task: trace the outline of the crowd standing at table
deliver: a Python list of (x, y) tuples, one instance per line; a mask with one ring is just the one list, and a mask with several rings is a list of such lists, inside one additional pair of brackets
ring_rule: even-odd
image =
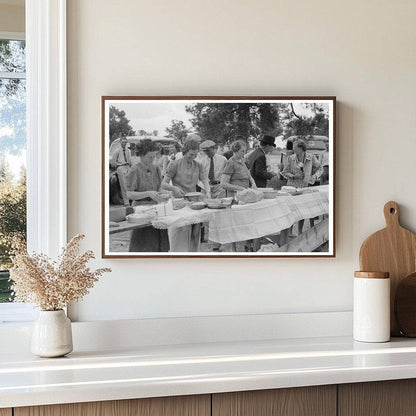
[[(159, 192), (161, 188), (162, 178), (160, 169), (153, 163), (159, 149), (158, 145), (150, 140), (143, 140), (138, 147), (139, 162), (132, 167), (127, 176), (127, 195), (128, 199), (133, 201), (133, 206), (144, 205), (161, 202), (162, 198)], [(165, 252), (169, 251), (169, 242), (168, 235), (166, 230), (156, 229), (151, 225), (146, 227), (136, 229), (131, 231), (129, 250), (131, 252)]]
[(260, 141), (260, 146), (256, 149), (248, 156), (247, 161), (248, 166), (250, 170), (252, 176), (257, 186), (261, 188), (267, 187), (267, 181), (271, 179), (277, 175), (276, 173), (268, 170), (266, 159), (266, 155), (274, 150), (276, 146), (274, 137), (268, 135), (264, 135)]
[(287, 186), (293, 186), (297, 188), (307, 187), (316, 183), (317, 183), (323, 172), (323, 168), (318, 158), (311, 153), (307, 152), (306, 144), (304, 140), (299, 139), (294, 142), (294, 154), (288, 158), (288, 162), (283, 171), (283, 175), (288, 179)]
[[(206, 198), (219, 198), (227, 196), (235, 196), (237, 192), (250, 188), (280, 187), (285, 184), (296, 187), (308, 187), (319, 183), (323, 168), (317, 157), (306, 151), (306, 143), (299, 139), (294, 142), (287, 142), (286, 151), (281, 156), (278, 173), (272, 171), (268, 165), (266, 156), (275, 149), (275, 138), (269, 135), (264, 135), (248, 154), (247, 143), (240, 137), (230, 144), (228, 157), (218, 154), (216, 143), (212, 140), (202, 140), (198, 134), (190, 134), (184, 144), (181, 152), (172, 145), (167, 156), (163, 154), (163, 148), (150, 140), (143, 140), (138, 146), (139, 162), (132, 167), (131, 152), (127, 147), (127, 141), (124, 137), (120, 142), (121, 146), (112, 157), (110, 163), (117, 171), (124, 204), (129, 205), (132, 200), (132, 206), (159, 203), (162, 199), (159, 192), (170, 192), (174, 198), (182, 198), (187, 193), (201, 190)], [(157, 229), (151, 226), (136, 229), (131, 232), (129, 251), (134, 252), (175, 252), (200, 251), (201, 223), (165, 230)], [(290, 229), (281, 230), (279, 246), (287, 242)], [(303, 219), (299, 224), (298, 234), (302, 232)]]
[(226, 163), (223, 170), (221, 178), (221, 187), (226, 191), (227, 197), (231, 196), (234, 197), (237, 192), (251, 187), (256, 188), (256, 184), (244, 160), (244, 156), (247, 149), (245, 142), (241, 140), (236, 140), (231, 145), (231, 150), (233, 154)]
[(115, 151), (110, 163), (116, 170), (119, 182), (121, 193), (123, 199), (124, 205), (129, 206), (129, 200), (127, 196), (127, 190), (126, 177), (132, 164), (131, 157), (131, 151), (127, 147), (127, 140), (124, 136), (120, 141), (121, 147)]
[[(216, 152), (217, 148), (215, 143), (211, 140), (206, 140), (201, 143), (200, 148), (201, 151), (198, 159), (207, 174), (209, 183), (209, 190), (212, 198), (219, 198), (225, 196), (225, 191), (221, 184), (221, 179), (223, 172), (225, 166), (227, 162), (226, 158)], [(202, 190), (206, 191), (204, 185), (201, 181), (200, 186)]]
[[(182, 150), (182, 157), (170, 162), (167, 168), (165, 176), (162, 182), (162, 188), (173, 193), (174, 197), (179, 198), (190, 192), (196, 192), (198, 182), (201, 182), (205, 190), (205, 194), (207, 198), (211, 198), (211, 192), (208, 177), (208, 173), (201, 163), (196, 160), (199, 152), (200, 140), (199, 136), (194, 135), (184, 143)], [(199, 251), (201, 228), (201, 224), (194, 224), (187, 227), (174, 228), (170, 230), (171, 247), (170, 251), (180, 252), (189, 251)]]
[[(281, 175), (287, 178), (287, 185), (296, 187), (297, 188), (302, 188), (310, 186), (319, 185), (319, 180), (323, 172), (323, 168), (317, 157), (306, 151), (307, 149), (306, 144), (304, 140), (299, 139), (294, 142), (293, 148), (294, 154), (289, 157)], [(301, 219), (298, 224), (299, 233), (303, 233), (304, 219)], [(314, 218), (309, 218), (310, 227), (313, 227), (314, 223)]]
[(167, 168), (165, 176), (162, 183), (162, 189), (172, 191), (173, 195), (178, 198), (182, 197), (189, 192), (196, 192), (196, 188), (199, 181), (203, 184), (207, 197), (211, 197), (210, 187), (208, 177), (208, 173), (201, 163), (195, 159), (198, 157), (200, 143), (196, 138), (192, 138), (185, 141), (182, 151), (182, 157), (170, 162)]
[(158, 167), (161, 173), (162, 179), (165, 175), (166, 171), (168, 165), (170, 161), (168, 155), (164, 154), (164, 150), (162, 144), (158, 143), (157, 142), (158, 150), (154, 162), (153, 161), (154, 165)]

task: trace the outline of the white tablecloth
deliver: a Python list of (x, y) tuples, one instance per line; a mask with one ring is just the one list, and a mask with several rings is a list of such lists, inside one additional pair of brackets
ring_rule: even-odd
[(194, 224), (210, 221), (213, 215), (213, 210), (207, 208), (200, 210), (194, 210), (188, 207), (185, 207), (181, 209), (174, 211), (172, 215), (167, 216), (159, 217), (155, 219), (151, 222), (154, 228), (163, 229), (178, 228)]
[(276, 233), (288, 228), (299, 220), (310, 218), (329, 213), (328, 189), (320, 189), (320, 191), (293, 196), (280, 196), (275, 199), (265, 200), (252, 204), (244, 205), (234, 205), (231, 209), (220, 211), (215, 211), (210, 220), (209, 227), (209, 239), (215, 242), (223, 244), (257, 238)]
[(186, 207), (173, 213), (173, 215), (158, 218), (152, 221), (154, 228), (169, 229), (182, 227), (203, 222), (209, 222), (209, 239), (215, 242), (223, 244), (257, 238), (279, 232), (289, 227), (302, 219), (311, 218), (328, 213), (329, 204), (328, 197), (328, 186), (314, 187), (314, 191), (294, 196), (279, 196), (274, 199), (263, 200), (256, 203), (244, 205), (234, 205), (229, 209), (212, 210), (208, 208), (196, 211)]

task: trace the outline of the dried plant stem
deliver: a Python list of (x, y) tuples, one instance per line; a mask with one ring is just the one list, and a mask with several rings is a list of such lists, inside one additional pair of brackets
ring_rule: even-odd
[(41, 310), (58, 310), (68, 306), (73, 301), (78, 300), (85, 296), (103, 273), (112, 271), (108, 268), (103, 268), (91, 271), (86, 264), (95, 257), (92, 251), (88, 251), (80, 255), (78, 254), (80, 242), (85, 236), (77, 235), (64, 247), (57, 261), (52, 260), (44, 254), (35, 254), (29, 255), (26, 250), (18, 252), (13, 259), (13, 266), (10, 272), (10, 277), (13, 282), (13, 287), (16, 302), (27, 302), (36, 304)]

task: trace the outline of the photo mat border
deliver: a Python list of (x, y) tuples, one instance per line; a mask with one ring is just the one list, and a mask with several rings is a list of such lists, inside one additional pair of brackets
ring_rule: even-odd
[[(157, 258), (229, 258), (312, 258), (316, 259), (325, 258), (336, 258), (336, 252), (336, 181), (337, 177), (336, 172), (336, 128), (337, 124), (336, 117), (336, 96), (252, 96), (248, 95), (234, 96), (139, 96), (131, 95), (123, 96), (111, 95), (101, 96), (101, 134), (102, 138), (101, 149), (101, 257), (108, 259)], [(330, 244), (330, 252), (326, 253), (315, 253), (285, 254), (265, 252), (259, 253), (217, 253), (213, 254), (193, 253), (180, 254), (170, 253), (117, 254), (107, 253), (106, 248), (106, 242), (108, 237), (106, 234), (106, 203), (108, 206), (106, 186), (106, 158), (106, 101), (147, 101), (161, 101), (165, 100), (178, 101), (252, 101), (260, 100), (275, 101), (328, 101), (332, 102), (332, 121), (329, 126), (332, 133), (332, 164), (330, 171), (332, 178), (332, 191), (329, 196), (329, 224), (332, 231), (332, 244)]]

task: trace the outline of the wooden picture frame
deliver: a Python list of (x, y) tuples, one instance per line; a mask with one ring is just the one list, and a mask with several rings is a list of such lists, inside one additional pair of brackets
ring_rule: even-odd
[[(335, 257), (336, 105), (336, 97), (330, 96), (102, 96), (102, 258), (181, 258), (185, 257), (208, 258), (246, 257), (250, 258), (307, 257)], [(197, 198), (209, 206), (199, 210), (204, 204), (185, 200)]]

